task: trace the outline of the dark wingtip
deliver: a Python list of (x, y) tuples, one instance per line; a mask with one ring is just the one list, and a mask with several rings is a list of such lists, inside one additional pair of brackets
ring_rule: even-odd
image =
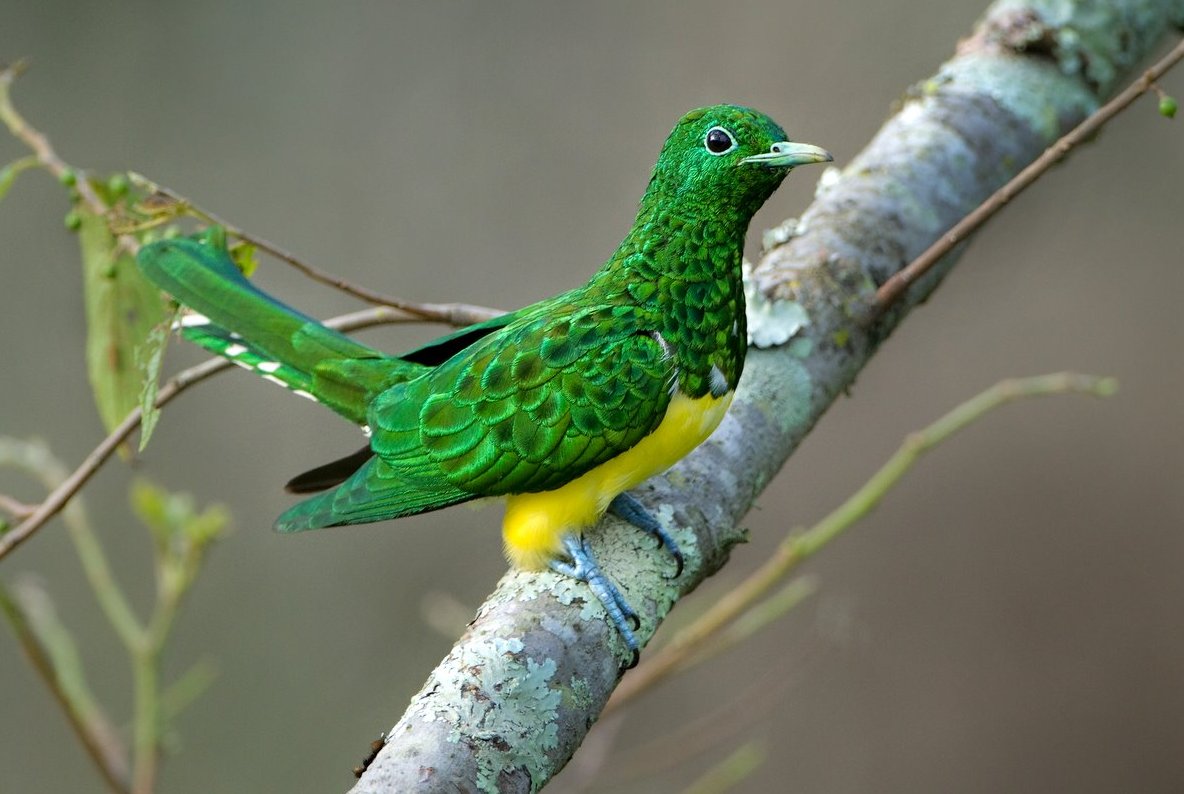
[(374, 454), (370, 446), (366, 445), (357, 451), (341, 458), (322, 465), (298, 475), (285, 484), (284, 489), (290, 493), (299, 494), (319, 492), (338, 485), (344, 482), (369, 461)]

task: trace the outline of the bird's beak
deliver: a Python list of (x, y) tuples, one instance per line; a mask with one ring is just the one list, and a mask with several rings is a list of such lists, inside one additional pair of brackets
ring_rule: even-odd
[(791, 168), (802, 165), (833, 161), (833, 157), (828, 151), (813, 145), (783, 141), (772, 144), (769, 152), (747, 157), (741, 160), (741, 164), (752, 164), (770, 167), (787, 167)]

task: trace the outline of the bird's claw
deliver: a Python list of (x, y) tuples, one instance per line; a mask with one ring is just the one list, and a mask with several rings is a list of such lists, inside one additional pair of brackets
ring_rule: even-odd
[(660, 547), (665, 547), (676, 561), (676, 571), (671, 578), (678, 578), (684, 570), (684, 557), (676, 541), (646, 509), (638, 500), (625, 491), (614, 498), (607, 509), (620, 518), (632, 524), (647, 533), (657, 538)]

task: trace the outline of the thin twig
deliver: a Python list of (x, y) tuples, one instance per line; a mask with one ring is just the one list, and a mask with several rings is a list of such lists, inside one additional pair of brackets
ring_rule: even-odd
[[(10, 99), (10, 88), (13, 83), (27, 68), (27, 62), (22, 60), (0, 70), (0, 119), (9, 129), (12, 135), (26, 144), (34, 153), (40, 163), (56, 177), (60, 179), (74, 171), (56, 153), (46, 136), (36, 130), (17, 112)], [(106, 210), (105, 206), (86, 184), (78, 184), (79, 190), (83, 198), (95, 211), (100, 213)]]
[[(672, 770), (690, 768), (728, 744), (739, 740), (743, 733), (766, 718), (771, 711), (781, 707), (787, 694), (801, 685), (805, 677), (805, 666), (795, 666), (793, 670), (786, 670), (782, 659), (762, 665), (762, 669), (738, 679), (738, 685), (729, 691), (725, 700), (711, 709), (654, 736), (630, 746), (604, 775), (595, 779), (599, 790), (608, 791), (626, 788), (625, 782), (636, 783), (645, 778), (662, 779)], [(803, 663), (816, 665), (820, 654), (817, 645)]]
[(871, 511), (924, 453), (995, 408), (1019, 398), (1069, 393), (1109, 396), (1117, 389), (1114, 379), (1070, 373), (1055, 373), (1047, 375), (1004, 380), (958, 406), (926, 428), (909, 436), (894, 455), (857, 491), (826, 517), (808, 530), (791, 532), (778, 546), (773, 555), (736, 587), (714, 603), (709, 609), (623, 679), (602, 713), (607, 714), (687, 665), (689, 659), (710, 640), (751, 610), (767, 592), (790, 572)]
[[(0, 536), (0, 560), (23, 542), (60, 511), (139, 425), (142, 419), (141, 410), (138, 406), (86, 457), (76, 470), (46, 497), (27, 518), (8, 532)], [(182, 371), (161, 386), (155, 404), (157, 408), (162, 407), (188, 388), (218, 373), (232, 368), (229, 361), (214, 358)], [(349, 331), (382, 324), (406, 321), (405, 316), (388, 307), (376, 307), (325, 320), (325, 324), (338, 330)]]
[(751, 740), (741, 745), (726, 757), (712, 766), (688, 787), (683, 790), (683, 794), (720, 794), (731, 790), (753, 775), (764, 762), (768, 754), (764, 742), (757, 740)]
[(905, 293), (909, 286), (927, 272), (955, 246), (976, 230), (1004, 206), (1082, 143), (1092, 138), (1103, 126), (1153, 87), (1156, 81), (1184, 57), (1184, 39), (1138, 78), (1127, 88), (1057, 141), (1035, 160), (955, 225), (908, 265), (885, 281), (873, 296), (864, 321), (870, 323), (877, 319)]
[[(80, 500), (76, 500), (63, 509), (63, 517), (85, 573), (100, 607), (123, 643), (130, 648), (140, 642), (143, 632), (128, 599), (118, 584), (110, 564)], [(18, 467), (37, 479), (48, 492), (52, 492), (61, 485), (68, 475), (66, 467), (54, 457), (45, 442), (0, 438), (0, 464)]]
[[(70, 725), (99, 771), (107, 787), (116, 794), (129, 794), (126, 752), (115, 730), (95, 706), (88, 709), (78, 702), (77, 693), (70, 694), (59, 677), (50, 649), (41, 641), (32, 624), (35, 617), (27, 613), (26, 605), (0, 587), (0, 610), (6, 617), (31, 664), (61, 707)], [(32, 595), (31, 588), (26, 588), (26, 596)]]
[(37, 506), (27, 504), (4, 494), (0, 494), (0, 511), (6, 512), (15, 519), (20, 520), (26, 518), (34, 512)]
[[(458, 326), (479, 322), (501, 314), (497, 310), (461, 303), (415, 303), (371, 293), (313, 268), (275, 245), (254, 236), (195, 206), (186, 199), (166, 189), (155, 186), (162, 192), (211, 222), (225, 226), (230, 232), (296, 267), (314, 279), (337, 287), (366, 300), (383, 304), (373, 309), (359, 311), (326, 321), (326, 325), (343, 330), (352, 330), (380, 324), (427, 320), (439, 321)], [(75, 471), (40, 504), (29, 510), (21, 509), (10, 511), (22, 523), (0, 536), (0, 560), (61, 510), (142, 421), (141, 411), (137, 407), (95, 448)], [(71, 174), (80, 200), (96, 215), (105, 215), (110, 209), (96, 193), (84, 174), (60, 158), (46, 136), (31, 126), (11, 103), (10, 88), (15, 80), (28, 66), (22, 61), (0, 69), (0, 119), (14, 136), (26, 144), (34, 153), (39, 163), (61, 181)], [(180, 373), (161, 387), (155, 404), (159, 408), (190, 386), (230, 367), (226, 361), (212, 359)], [(139, 241), (129, 233), (116, 236), (119, 247), (133, 255), (138, 251)], [(19, 507), (15, 500), (7, 500), (0, 508)]]
[[(161, 656), (182, 599), (195, 579), (207, 546), (218, 535), (214, 530), (184, 534), (190, 517), (171, 512), (165, 521), (174, 538), (156, 544), (156, 598), (148, 623), (140, 623), (113, 574), (106, 555), (79, 499), (74, 499), (62, 514), (96, 599), (131, 657), (134, 686), (134, 708), (130, 779), (128, 769), (128, 753), (97, 701), (91, 696), (74, 643), (65, 627), (57, 620), (48, 594), (31, 584), (20, 589), (10, 604), (1, 603), (30, 657), (64, 707), (73, 726), (108, 780), (125, 781), (118, 790), (127, 790), (129, 778), (132, 794), (149, 794), (155, 787), (163, 726), (159, 681)], [(41, 481), (47, 489), (54, 489), (67, 477), (67, 471), (43, 443), (0, 438), (0, 464), (18, 466)], [(215, 508), (201, 517), (224, 523), (225, 517)]]
[[(33, 151), (41, 165), (60, 181), (64, 181), (69, 176), (73, 176), (73, 185), (80, 199), (94, 215), (103, 216), (110, 209), (94, 190), (85, 175), (61, 159), (46, 136), (28, 123), (11, 102), (10, 90), (13, 83), (27, 68), (27, 62), (22, 60), (0, 70), (0, 119), (8, 128), (12, 135), (23, 142)], [(119, 245), (134, 254), (138, 247), (138, 241), (128, 235), (118, 235)]]
[[(441, 322), (456, 326), (468, 325), (498, 316), (501, 312), (492, 308), (460, 303), (421, 303), (384, 295), (315, 268), (277, 245), (241, 229), (168, 188), (157, 185), (140, 177), (148, 186), (184, 207), (206, 222), (222, 226), (229, 232), (294, 267), (313, 280), (331, 286), (372, 304), (400, 309), (416, 319)], [(97, 194), (83, 174), (60, 158), (45, 135), (34, 128), (23, 118), (11, 103), (10, 88), (15, 79), (26, 70), (27, 63), (21, 61), (0, 70), (0, 117), (13, 135), (32, 149), (40, 163), (55, 177), (62, 179), (70, 174), (74, 175), (74, 186), (83, 202), (92, 213), (103, 217), (110, 209)], [(138, 251), (139, 241), (130, 234), (121, 234), (116, 236), (120, 248), (134, 254)]]
[(266, 239), (245, 231), (173, 190), (135, 174), (136, 181), (176, 203), (207, 224), (221, 226), (230, 234), (251, 244), (295, 268), (310, 279), (337, 289), (371, 304), (399, 309), (419, 319), (458, 325), (468, 325), (498, 316), (502, 312), (487, 307), (458, 303), (421, 303), (385, 295), (321, 270)]

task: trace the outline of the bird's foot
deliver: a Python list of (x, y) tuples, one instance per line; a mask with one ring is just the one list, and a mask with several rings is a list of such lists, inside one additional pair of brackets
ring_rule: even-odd
[(581, 535), (566, 535), (562, 542), (570, 560), (556, 559), (549, 566), (558, 573), (586, 583), (604, 607), (611, 622), (617, 629), (632, 655), (625, 669), (635, 667), (639, 658), (639, 645), (633, 631), (640, 627), (640, 620), (616, 585), (603, 573), (588, 546)]
[(656, 537), (661, 545), (669, 551), (675, 560), (676, 568), (673, 578), (680, 576), (684, 567), (684, 557), (676, 541), (644, 507), (639, 501), (627, 492), (623, 492), (614, 498), (607, 509), (620, 518), (632, 524), (647, 533)]

